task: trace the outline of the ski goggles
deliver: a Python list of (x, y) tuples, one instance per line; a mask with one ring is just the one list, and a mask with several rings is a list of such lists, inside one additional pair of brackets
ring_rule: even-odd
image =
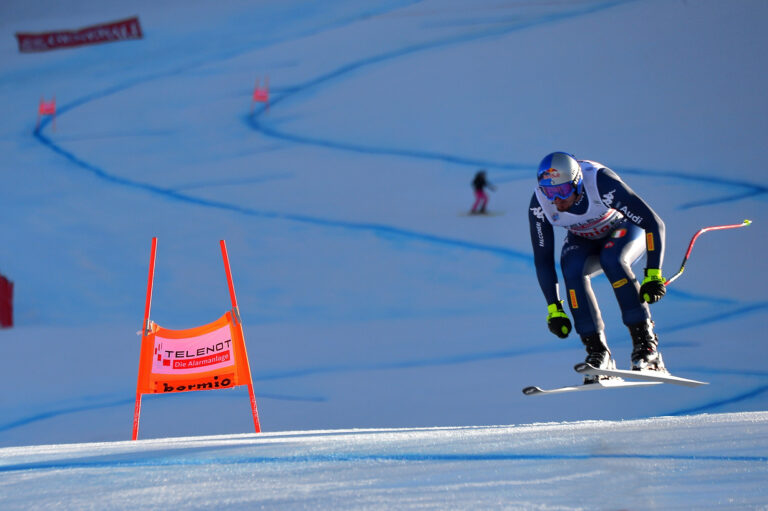
[(571, 182), (561, 184), (557, 185), (546, 185), (540, 184), (539, 188), (546, 197), (551, 200), (554, 200), (555, 198), (566, 199), (572, 195), (575, 191), (575, 188)]

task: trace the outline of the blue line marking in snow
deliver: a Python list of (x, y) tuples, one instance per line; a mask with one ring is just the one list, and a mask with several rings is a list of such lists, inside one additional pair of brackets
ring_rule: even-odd
[[(379, 364), (352, 364), (310, 367), (260, 373), (254, 372), (252, 376), (254, 382), (305, 377), (320, 374), (360, 371), (392, 370), (449, 365), (457, 365), (482, 361), (502, 359), (536, 354), (575, 350), (581, 348), (560, 344), (554, 344), (522, 349), (492, 352), (459, 354), (450, 356), (378, 363)], [(133, 404), (134, 397), (89, 405), (83, 405), (37, 413), (5, 424), (0, 424), (0, 432), (9, 430), (36, 422), (64, 415), (124, 405)], [(747, 392), (735, 397), (667, 414), (675, 416), (706, 412), (733, 403), (750, 399), (758, 396), (768, 390), (768, 385)], [(731, 375), (768, 378), (768, 371), (756, 371), (721, 368), (699, 368), (685, 368), (686, 371), (708, 374)], [(323, 402), (328, 400), (323, 396), (289, 396), (257, 392), (257, 397), (262, 398), (289, 401), (300, 401)], [(680, 343), (665, 343), (666, 348), (678, 347)], [(179, 396), (189, 396), (188, 392)]]
[[(252, 377), (254, 382), (303, 377), (320, 374), (366, 370), (384, 370), (459, 364), (468, 363), (485, 360), (508, 358), (543, 352), (566, 351), (573, 348), (571, 346), (559, 344), (552, 347), (541, 346), (528, 349), (483, 353), (474, 353), (434, 358), (401, 361), (373, 364), (323, 366), (259, 373), (253, 372)], [(0, 432), (6, 431), (59, 416), (130, 404), (134, 404), (134, 398), (123, 399), (87, 405), (82, 405), (41, 412), (0, 425)], [(257, 396), (261, 398), (289, 401), (299, 401), (326, 402), (327, 398), (319, 396), (289, 396), (257, 392)], [(177, 397), (188, 396), (188, 392)]]
[(681, 367), (679, 371), (692, 372), (714, 375), (740, 376), (747, 377), (751, 377), (768, 378), (768, 371), (764, 370), (746, 369), (734, 369), (719, 367)]
[(712, 296), (707, 296), (699, 294), (692, 294), (673, 286), (673, 288), (667, 290), (667, 294), (673, 295), (678, 299), (699, 302), (705, 302), (713, 304), (730, 305), (737, 305), (740, 303), (738, 300), (730, 298), (724, 298)]
[(59, 416), (94, 410), (126, 405), (134, 403), (134, 397), (127, 399), (123, 399), (97, 404), (76, 406), (37, 413), (5, 424), (0, 424), (0, 432), (11, 430), (20, 427)]
[(229, 179), (194, 182), (182, 185), (178, 185), (173, 188), (174, 191), (187, 190), (198, 188), (204, 188), (209, 189), (215, 187), (221, 187), (245, 185), (268, 182), (293, 178), (295, 176), (290, 173), (281, 173), (277, 174), (269, 174), (251, 178)]
[(768, 302), (759, 302), (759, 303), (744, 305), (734, 310), (726, 312), (709, 317), (701, 318), (688, 322), (663, 328), (667, 332), (671, 332), (699, 327), (703, 325), (714, 323), (764, 310), (764, 309), (768, 308)]
[(491, 253), (504, 257), (524, 262), (529, 265), (533, 264), (532, 254), (503, 247), (481, 244), (384, 225), (371, 223), (357, 223), (339, 220), (332, 220), (309, 216), (258, 210), (218, 201), (200, 198), (184, 194), (178, 191), (113, 175), (100, 168), (86, 162), (55, 144), (43, 134), (36, 131), (35, 136), (39, 141), (79, 167), (106, 181), (123, 186), (135, 188), (173, 200), (211, 208), (229, 211), (249, 216), (270, 219), (279, 219), (315, 225), (373, 232), (377, 234), (414, 240)]
[(702, 206), (710, 206), (716, 204), (727, 202), (731, 202), (761, 195), (768, 193), (768, 188), (760, 185), (743, 181), (739, 181), (716, 176), (689, 175), (678, 171), (652, 171), (647, 169), (631, 168), (627, 168), (621, 167), (619, 171), (622, 174), (632, 174), (644, 176), (652, 175), (651, 176), (690, 181), (722, 186), (735, 187), (745, 189), (742, 193), (724, 197), (708, 199), (684, 204), (676, 209), (684, 210), (691, 209)]
[(673, 454), (643, 454), (629, 453), (599, 454), (589, 453), (585, 454), (485, 453), (448, 454), (434, 453), (373, 454), (346, 454), (278, 456), (216, 458), (174, 458), (158, 457), (130, 460), (123, 459), (119, 460), (59, 461), (22, 463), (0, 466), (0, 472), (16, 472), (41, 470), (92, 469), (117, 468), (228, 465), (271, 464), (280, 463), (339, 463), (376, 461), (385, 462), (445, 462), (468, 461), (488, 462), (509, 461), (572, 461), (595, 460), (627, 460), (685, 462), (733, 462), (764, 463), (768, 462), (768, 456), (691, 455)]
[(768, 392), (768, 385), (763, 385), (728, 398), (714, 401), (699, 406), (678, 410), (665, 415), (678, 416), (689, 415), (715, 411), (716, 410), (728, 405), (753, 399), (767, 392)]
[(558, 343), (544, 345), (521, 349), (479, 353), (458, 354), (449, 356), (375, 363), (345, 364), (302, 368), (268, 372), (252, 372), (253, 381), (263, 381), (279, 379), (303, 377), (318, 374), (357, 371), (366, 371), (404, 369), (450, 365), (456, 365), (481, 361), (502, 359), (544, 353), (577, 350), (582, 348), (571, 345)]
[[(270, 101), (270, 107), (298, 95), (345, 75), (366, 67), (416, 53), (508, 34), (533, 27), (587, 15), (614, 7), (621, 4), (630, 3), (637, 0), (612, 0), (569, 12), (548, 14), (519, 24), (449, 37), (439, 40), (415, 44), (411, 46), (388, 51), (372, 57), (349, 63), (297, 86), (293, 86), (289, 90)], [(256, 120), (266, 111), (266, 106), (261, 106), (245, 119), (253, 129), (269, 137), (297, 143), (368, 154), (390, 155), (441, 161), (471, 166), (510, 170), (530, 170), (530, 164), (501, 163), (440, 153), (405, 149), (364, 146), (281, 132), (273, 128), (267, 128)]]
[(312, 145), (322, 147), (366, 154), (397, 156), (445, 162), (476, 167), (480, 167), (509, 170), (530, 170), (530, 164), (502, 163), (479, 159), (434, 152), (422, 151), (407, 149), (385, 148), (381, 147), (357, 145), (349, 143), (321, 139), (281, 132), (264, 126), (249, 114), (244, 119), (251, 128), (269, 137), (305, 145)]
[[(86, 405), (81, 405), (40, 412), (0, 425), (0, 432), (4, 432), (38, 422), (61, 416), (121, 406), (132, 405), (135, 403), (135, 397)], [(264, 399), (271, 399), (281, 401), (322, 402), (326, 402), (327, 398), (320, 396), (297, 396), (257, 392), (256, 397)], [(146, 396), (153, 397), (158, 395), (148, 394)], [(190, 393), (183, 393), (184, 397)]]
[[(359, 371), (378, 371), (467, 364), (481, 361), (506, 359), (539, 354), (573, 351), (581, 353), (583, 348), (579, 345), (558, 343), (544, 343), (544, 344), (520, 349), (477, 353), (469, 353), (410, 360), (404, 360), (376, 363), (343, 364), (300, 368), (266, 372), (252, 372), (253, 381), (265, 381), (278, 379), (297, 378), (320, 374)], [(667, 342), (664, 347), (671, 348), (690, 347), (688, 343)]]
[[(315, 87), (362, 68), (418, 52), (506, 34), (535, 26), (589, 14), (635, 0), (624, 1), (618, 0), (587, 8), (581, 11), (554, 14), (511, 27), (505, 27), (484, 32), (450, 37), (443, 40), (424, 43), (384, 53), (380, 55), (347, 64), (301, 85), (294, 86), (271, 102), (271, 107), (295, 95), (299, 95)], [(498, 170), (519, 170), (529, 172), (532, 168), (530, 164), (502, 163), (435, 152), (358, 145), (283, 132), (265, 126), (257, 120), (266, 111), (266, 107), (262, 106), (251, 115), (246, 116), (246, 122), (255, 130), (269, 137), (291, 142), (366, 154), (398, 156), (438, 161), (478, 167), (492, 168)], [(673, 171), (652, 171), (634, 168), (622, 169), (622, 171), (631, 174), (649, 175), (744, 188), (744, 193), (698, 202), (684, 204), (678, 209), (689, 209), (700, 206), (739, 200), (767, 193), (768, 188), (746, 182), (729, 180), (718, 177), (695, 176)]]

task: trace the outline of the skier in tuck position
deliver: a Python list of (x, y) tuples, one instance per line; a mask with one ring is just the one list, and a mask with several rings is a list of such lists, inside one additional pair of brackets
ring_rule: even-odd
[[(604, 325), (590, 282), (590, 278), (604, 272), (612, 286), (622, 314), (622, 321), (628, 327), (632, 340), (631, 369), (636, 370), (654, 370), (666, 373), (648, 305), (661, 299), (666, 292), (661, 270), (664, 256), (665, 226), (659, 216), (610, 169), (594, 161), (576, 160), (574, 156), (563, 152), (553, 152), (541, 161), (537, 174), (538, 182), (529, 207), (530, 232), (538, 281), (548, 304), (547, 324), (550, 331), (561, 338), (567, 338), (572, 328), (571, 322), (563, 310), (555, 264), (554, 226), (564, 227), (567, 232), (561, 252), (561, 265), (569, 307), (578, 333), (587, 351), (586, 363), (601, 369), (616, 369), (604, 332)], [(646, 266), (642, 283), (638, 283), (630, 267), (646, 253)], [(585, 376), (584, 383), (594, 383), (605, 376)]]

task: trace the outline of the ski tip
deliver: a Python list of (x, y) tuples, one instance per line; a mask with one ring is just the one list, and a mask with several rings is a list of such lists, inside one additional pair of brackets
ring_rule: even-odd
[(530, 386), (523, 389), (522, 390), (523, 394), (528, 395), (533, 395), (542, 392), (542, 390), (538, 387), (534, 386)]
[(585, 362), (581, 362), (583, 363), (579, 363), (574, 366), (574, 370), (577, 372), (582, 373), (588, 370), (593, 369), (595, 369), (591, 365)]

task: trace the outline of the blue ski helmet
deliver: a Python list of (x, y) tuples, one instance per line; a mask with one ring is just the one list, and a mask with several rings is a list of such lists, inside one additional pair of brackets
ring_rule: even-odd
[(537, 172), (537, 178), (540, 186), (554, 186), (571, 183), (578, 194), (582, 193), (583, 183), (583, 176), (581, 168), (575, 157), (571, 154), (563, 152), (553, 152), (542, 159)]

